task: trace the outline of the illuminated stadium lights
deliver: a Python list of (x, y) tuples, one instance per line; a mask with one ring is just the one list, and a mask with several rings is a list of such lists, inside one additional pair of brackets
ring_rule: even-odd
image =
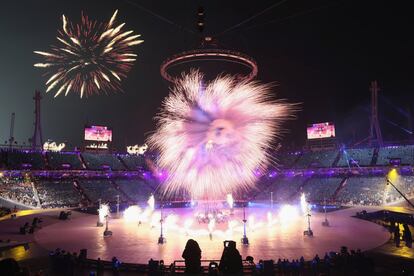
[(396, 168), (391, 169), (388, 173), (387, 176), (387, 177), (390, 181), (394, 182), (398, 181), (399, 174)]
[(241, 65), (250, 69), (250, 73), (240, 78), (240, 80), (249, 81), (253, 80), (257, 76), (258, 72), (258, 68), (257, 64), (255, 60), (249, 56), (240, 52), (228, 50), (220, 49), (196, 49), (194, 50), (186, 51), (172, 56), (165, 60), (163, 62), (160, 67), (160, 72), (163, 78), (168, 81), (174, 83), (177, 81), (177, 78), (169, 74), (168, 71), (171, 68), (180, 64), (189, 63), (194, 63), (200, 61), (222, 61)]
[(127, 146), (127, 150), (128, 154), (134, 155), (132, 154), (139, 155), (143, 155), (147, 150), (149, 145), (145, 144), (141, 146), (137, 145), (131, 146)]
[(45, 151), (49, 151), (60, 152), (66, 146), (65, 143), (62, 143), (56, 144), (56, 142), (48, 141), (43, 144), (43, 150)]

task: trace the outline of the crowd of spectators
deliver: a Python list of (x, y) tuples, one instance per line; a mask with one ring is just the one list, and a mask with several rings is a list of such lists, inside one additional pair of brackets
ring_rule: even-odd
[(34, 193), (32, 183), (19, 178), (12, 178), (0, 177), (0, 196), (18, 203), (28, 206), (37, 207), (37, 202)]
[(346, 180), (343, 187), (339, 192), (335, 199), (336, 201), (345, 205), (358, 205), (379, 206), (384, 204), (385, 200), (386, 182), (384, 177), (351, 177)]
[(41, 204), (43, 208), (71, 207), (75, 207), (79, 205), (81, 198), (79, 192), (75, 189), (72, 181), (62, 180), (54, 181), (50, 181), (40, 180), (36, 182), (36, 186)]

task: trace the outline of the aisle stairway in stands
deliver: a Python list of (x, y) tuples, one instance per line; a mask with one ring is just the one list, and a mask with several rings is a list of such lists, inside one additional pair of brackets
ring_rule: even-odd
[(78, 180), (74, 180), (73, 183), (75, 189), (80, 193), (81, 197), (81, 198), (85, 199), (88, 203), (89, 204), (93, 204), (92, 200), (89, 197), (84, 191)]
[(83, 168), (85, 169), (89, 169), (87, 166), (85, 161), (83, 157), (80, 153), (78, 153), (78, 157), (81, 163)]
[(115, 181), (111, 179), (110, 181), (109, 179), (110, 182), (118, 192), (122, 194), (128, 201), (133, 202), (134, 200), (124, 191), (123, 191)]
[(127, 170), (131, 170), (132, 169), (128, 166), (127, 165), (125, 161), (119, 156), (117, 156), (117, 157), (121, 163)]
[(333, 202), (335, 202), (337, 197), (339, 193), (346, 184), (346, 182), (348, 178), (349, 177), (345, 177), (340, 183), (338, 187), (334, 193), (332, 199)]
[(375, 166), (377, 162), (378, 158), (378, 156), (379, 148), (375, 148), (373, 154), (371, 162), (371, 164), (369, 165), (374, 166)]
[(33, 181), (32, 180), (31, 185), (33, 192), (35, 201), (36, 199), (37, 207), (41, 208), (41, 202), (39, 197), (38, 192)]

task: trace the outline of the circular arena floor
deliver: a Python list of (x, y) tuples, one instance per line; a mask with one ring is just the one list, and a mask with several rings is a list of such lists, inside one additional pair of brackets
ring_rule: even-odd
[(199, 224), (195, 221), (188, 231), (173, 225), (182, 225), (193, 216), (192, 209), (166, 209), (164, 214), (176, 219), (170, 219), (169, 225), (165, 231), (166, 243), (158, 246), (157, 242), (160, 232), (159, 225), (151, 226), (151, 221), (141, 224), (123, 219), (111, 219), (109, 227), (114, 235), (110, 237), (103, 237), (104, 227), (96, 227), (97, 216), (86, 214), (77, 214), (71, 219), (67, 221), (60, 221), (45, 226), (35, 233), (34, 239), (40, 246), (50, 250), (58, 248), (76, 252), (83, 248), (88, 248), (88, 258), (110, 260), (114, 255), (123, 262), (134, 263), (147, 263), (150, 258), (157, 259), (162, 259), (167, 263), (180, 259), (186, 242), (190, 238), (197, 240), (201, 247), (203, 259), (220, 259), (225, 238), (237, 241), (237, 247), (244, 258), (250, 254), (257, 260), (261, 259), (296, 258), (303, 256), (307, 259), (313, 258), (317, 253), (321, 257), (328, 251), (337, 251), (344, 245), (351, 249), (360, 249), (364, 251), (380, 246), (389, 240), (389, 233), (382, 227), (370, 222), (351, 217), (358, 209), (353, 208), (335, 211), (327, 214), (331, 227), (325, 227), (321, 225), (325, 214), (317, 213), (312, 215), (311, 226), (314, 233), (313, 237), (304, 236), (303, 232), (307, 227), (306, 219), (303, 215), (273, 219), (272, 225), (268, 224), (267, 209), (255, 208), (246, 208), (246, 217), (254, 216), (254, 222), (247, 225), (247, 235), (251, 243), (247, 246), (240, 245), (240, 240), (242, 236), (242, 209), (236, 209), (231, 219), (235, 221), (231, 232), (226, 225), (216, 224), (210, 238), (207, 224)]

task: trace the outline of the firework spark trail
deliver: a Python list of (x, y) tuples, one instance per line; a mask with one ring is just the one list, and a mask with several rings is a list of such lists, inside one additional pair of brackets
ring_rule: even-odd
[(134, 34), (133, 31), (123, 31), (124, 23), (116, 25), (116, 18), (118, 11), (116, 10), (110, 19), (108, 23), (100, 23), (90, 20), (87, 15), (82, 14), (81, 22), (76, 25), (69, 21), (65, 15), (62, 15), (62, 29), (58, 31), (58, 44), (51, 46), (50, 51), (34, 51), (34, 53), (43, 57), (44, 62), (34, 64), (35, 67), (47, 69), (45, 76), (49, 79), (45, 82), (47, 87), (46, 92), (56, 89), (55, 97), (64, 93), (65, 97), (70, 91), (79, 93), (81, 98), (85, 95), (88, 96), (102, 92), (121, 91), (121, 78), (125, 78), (136, 60), (137, 55), (133, 53), (132, 46), (137, 45), (143, 42), (140, 38), (140, 34)]
[(203, 84), (203, 76), (196, 71), (179, 79), (170, 95), (165, 99), (161, 113), (157, 116), (158, 126), (157, 130), (149, 139), (149, 144), (161, 153), (157, 165), (169, 172), (163, 188), (164, 196), (173, 196), (188, 192), (193, 200), (224, 200), (227, 194), (235, 194), (253, 188), (257, 179), (256, 173), (258, 169), (265, 169), (269, 161), (269, 156), (267, 152), (273, 141), (281, 132), (281, 123), (292, 115), (291, 105), (271, 100), (270, 86), (251, 82), (243, 82), (239, 83), (232, 77), (220, 77), (207, 84)]

